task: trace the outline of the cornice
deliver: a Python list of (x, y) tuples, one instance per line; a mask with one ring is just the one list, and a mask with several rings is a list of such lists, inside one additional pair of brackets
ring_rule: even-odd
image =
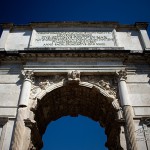
[(76, 57), (81, 58), (107, 58), (120, 59), (124, 60), (124, 62), (137, 62), (141, 61), (145, 62), (145, 61), (149, 62), (150, 53), (132, 53), (128, 50), (90, 50), (50, 50), (44, 50), (40, 49), (42, 50), (35, 50), (17, 51), (1, 51), (0, 54), (0, 61), (8, 61), (6, 60), (15, 61), (19, 61), (34, 60), (37, 58), (48, 58), (46, 59), (57, 57), (72, 58)]
[(117, 22), (88, 22), (84, 21), (82, 22), (32, 22), (28, 24), (20, 25), (22, 24), (18, 25), (11, 23), (1, 23), (0, 25), (3, 29), (7, 28), (16, 29), (25, 29), (42, 28), (53, 28), (70, 27), (75, 27), (73, 28), (80, 27), (86, 27), (103, 28), (113, 28), (117, 30), (127, 29), (130, 30), (130, 29), (132, 30), (136, 30), (140, 28), (145, 29), (147, 29), (148, 25), (148, 23), (146, 22), (137, 22), (134, 24), (120, 24)]

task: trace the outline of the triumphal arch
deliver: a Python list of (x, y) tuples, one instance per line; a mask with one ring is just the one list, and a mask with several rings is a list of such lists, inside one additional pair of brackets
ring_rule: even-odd
[(2, 24), (3, 30), (0, 41), (0, 150), (39, 150), (43, 147), (42, 137), (49, 123), (56, 120), (61, 117), (69, 115), (75, 117), (79, 115), (87, 116), (93, 120), (99, 122), (101, 126), (105, 128), (105, 133), (107, 137), (106, 147), (110, 150), (150, 150), (150, 41), (147, 32), (148, 23), (137, 22), (133, 25), (122, 25), (116, 22), (47, 22), (43, 23), (31, 23), (27, 25)]

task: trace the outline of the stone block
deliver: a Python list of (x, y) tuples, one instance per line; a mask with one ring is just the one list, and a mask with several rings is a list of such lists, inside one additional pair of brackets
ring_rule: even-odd
[(143, 84), (137, 83), (139, 84), (129, 84), (127, 85), (128, 87), (129, 98), (131, 102), (132, 106), (150, 106), (149, 96), (150, 86), (147, 82), (147, 84)]
[(22, 31), (14, 31), (10, 33), (9, 34), (9, 35), (6, 42), (5, 47), (6, 50), (25, 50), (23, 49), (28, 47), (31, 34), (31, 32), (29, 29), (28, 31), (26, 30)]
[(0, 84), (0, 98), (1, 96), (0, 102), (1, 100), (0, 106), (9, 106), (7, 107), (12, 106), (18, 106), (19, 97), (21, 89), (21, 87), (19, 84), (18, 86), (14, 84)]
[(12, 117), (16, 117), (17, 110), (17, 106), (16, 108), (9, 107), (9, 108), (4, 107), (0, 107), (0, 116), (4, 116), (5, 118), (5, 116)]
[(0, 75), (0, 84), (16, 84), (21, 81), (18, 80), (20, 80), (19, 75)]
[(128, 75), (127, 78), (127, 84), (130, 83), (148, 83), (150, 79), (149, 78), (147, 74), (139, 74), (137, 75)]
[(123, 47), (127, 50), (135, 50), (142, 51), (142, 48), (139, 37), (139, 33), (134, 31), (124, 31), (126, 32), (121, 31), (123, 32), (118, 32), (116, 33), (118, 40), (118, 45), (121, 47)]
[(131, 102), (132, 106), (150, 106), (149, 94), (140, 94), (136, 93), (138, 94), (129, 94), (129, 98)]
[(134, 108), (134, 112), (135, 116), (149, 116), (150, 112), (150, 107), (132, 107)]

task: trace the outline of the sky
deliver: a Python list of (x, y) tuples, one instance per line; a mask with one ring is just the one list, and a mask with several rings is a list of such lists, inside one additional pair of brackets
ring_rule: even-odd
[(96, 122), (89, 118), (84, 116), (79, 115), (78, 117), (70, 117), (72, 116), (63, 117), (57, 120), (50, 123), (44, 136), (43, 139), (45, 141), (44, 146), (42, 150), (106, 150), (108, 149), (104, 146), (106, 141), (106, 136), (104, 133), (104, 129), (101, 127), (100, 126), (98, 122)]
[[(150, 0), (0, 0), (0, 23), (27, 24), (31, 22), (38, 22), (61, 21), (115, 21), (121, 24), (133, 24), (136, 22), (150, 22)], [(106, 149), (104, 145), (106, 138), (104, 131), (99, 125), (99, 124), (84, 116), (74, 117), (63, 117), (49, 124), (46, 131), (45, 135), (43, 136), (44, 144), (43, 150), (104, 150)], [(148, 30), (150, 36), (150, 26)]]

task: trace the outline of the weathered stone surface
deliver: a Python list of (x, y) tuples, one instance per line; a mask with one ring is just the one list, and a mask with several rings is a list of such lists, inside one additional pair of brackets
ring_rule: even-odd
[(10, 107), (12, 106), (8, 106), (2, 107), (1, 105), (0, 110), (0, 117), (3, 116), (5, 116), (10, 117), (8, 116), (12, 117), (16, 117), (17, 111), (17, 105), (16, 108)]
[[(139, 85), (137, 84), (143, 84), (143, 83), (147, 84), (148, 83), (150, 79), (148, 75), (149, 74), (135, 74), (133, 75), (128, 75), (127, 81), (126, 81), (128, 84), (134, 84), (132, 85), (136, 84)], [(127, 85), (129, 86), (131, 85)], [(141, 85), (141, 86), (142, 86), (143, 85)], [(130, 91), (129, 90), (129, 92), (130, 92)]]
[(136, 84), (128, 84), (129, 97), (130, 97), (132, 105), (135, 106), (150, 106), (149, 95), (150, 88), (150, 84), (146, 83), (148, 84), (144, 84), (138, 83)]
[(150, 110), (148, 106), (146, 107), (147, 106), (143, 107), (139, 105), (138, 107), (134, 107), (134, 111), (135, 115), (140, 116), (149, 116), (150, 112)]
[(14, 120), (10, 120), (5, 124), (7, 125), (3, 127), (4, 133), (1, 137), (1, 141), (2, 139), (1, 143), (2, 142), (0, 146), (2, 146), (0, 148), (3, 150), (8, 150), (10, 148), (11, 142), (10, 142), (12, 137), (14, 124)]
[(23, 49), (28, 47), (29, 42), (30, 40), (31, 32), (30, 30), (28, 31), (22, 31), (24, 32), (20, 31), (14, 31), (10, 32), (6, 42), (5, 45), (6, 43), (5, 48), (8, 50), (23, 50)]
[(17, 84), (18, 81), (19, 83), (20, 77), (19, 79), (19, 75), (0, 75), (0, 84)]
[(13, 26), (13, 24), (8, 24), (2, 25), (5, 27), (0, 40), (0, 137), (0, 149), (5, 150), (11, 149), (16, 150), (41, 149), (43, 145), (42, 140), (42, 136), (47, 126), (50, 122), (67, 115), (76, 117), (80, 114), (99, 122), (101, 126), (105, 128), (105, 132), (107, 136), (106, 146), (111, 150), (146, 150), (150, 149), (149, 119), (150, 115), (150, 58), (149, 49), (150, 44), (146, 29), (147, 23), (137, 23), (134, 25), (120, 25), (114, 22), (102, 23), (69, 23), (34, 23), (24, 26)]
[(0, 106), (18, 106), (19, 97), (21, 89), (20, 85), (12, 84), (0, 84), (0, 91), (1, 101)]

